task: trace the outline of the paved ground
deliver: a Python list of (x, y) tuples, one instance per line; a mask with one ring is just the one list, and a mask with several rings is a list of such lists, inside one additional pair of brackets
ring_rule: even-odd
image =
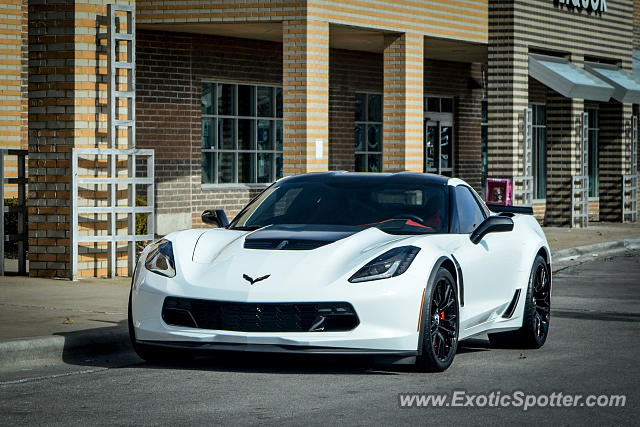
[(552, 251), (573, 247), (632, 238), (640, 237), (640, 222), (631, 224), (613, 223), (590, 223), (586, 229), (574, 229), (566, 227), (545, 227), (543, 228), (550, 247)]
[(119, 278), (110, 280), (98, 279), (87, 279), (74, 282), (63, 280), (39, 279), (6, 276), (0, 278), (0, 341), (11, 339), (70, 333), (77, 331), (115, 325), (126, 319), (128, 295), (130, 287), (130, 278)]
[[(360, 359), (237, 357), (205, 358), (189, 364), (158, 366), (142, 363), (129, 353), (110, 361), (97, 358), (75, 360), (68, 356), (66, 364), (15, 373), (10, 381), (0, 382), (0, 425), (47, 424), (53, 425), (132, 424), (148, 425), (233, 423), (238, 424), (325, 424), (337, 422), (359, 424), (421, 423), (456, 424), (556, 423), (561, 424), (635, 424), (640, 413), (638, 384), (640, 370), (637, 360), (640, 346), (640, 252), (636, 251), (614, 257), (602, 258), (560, 271), (555, 275), (551, 334), (543, 349), (526, 351), (490, 349), (484, 337), (468, 340), (459, 351), (451, 368), (443, 374), (426, 374), (384, 366), (373, 366)], [(535, 408), (526, 412), (516, 408), (430, 408), (398, 409), (398, 392), (450, 392), (455, 389), (464, 389), (474, 393), (521, 390), (528, 394), (560, 392), (567, 394), (626, 394), (627, 402), (625, 408)]]

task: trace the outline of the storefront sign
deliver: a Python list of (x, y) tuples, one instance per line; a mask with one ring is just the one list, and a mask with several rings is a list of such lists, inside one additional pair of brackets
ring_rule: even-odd
[(554, 0), (561, 4), (566, 4), (567, 6), (581, 8), (585, 9), (589, 9), (596, 12), (607, 12), (606, 0)]

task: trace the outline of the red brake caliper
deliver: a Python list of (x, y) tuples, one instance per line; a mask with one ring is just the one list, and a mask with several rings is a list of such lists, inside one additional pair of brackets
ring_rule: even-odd
[[(444, 317), (445, 319), (444, 312), (441, 312), (440, 316), (440, 320), (441, 318), (443, 321)], [(437, 343), (434, 338), (433, 347), (434, 345), (434, 349), (437, 349)]]

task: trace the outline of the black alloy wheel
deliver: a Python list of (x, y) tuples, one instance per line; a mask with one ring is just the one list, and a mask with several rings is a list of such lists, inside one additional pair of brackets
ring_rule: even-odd
[(495, 347), (510, 348), (523, 348), (536, 349), (543, 346), (548, 336), (550, 324), (551, 296), (552, 281), (549, 266), (539, 254), (533, 264), (525, 298), (522, 327), (515, 331), (492, 333), (488, 335), (490, 343)]
[(535, 333), (537, 341), (546, 339), (549, 327), (550, 315), (550, 283), (549, 276), (547, 272), (547, 267), (544, 262), (537, 264), (534, 282), (533, 297), (533, 303), (535, 307), (535, 313), (534, 317), (535, 327)]
[(444, 268), (440, 268), (435, 278), (434, 283), (431, 289), (427, 289), (423, 306), (423, 316), (427, 316), (423, 322), (422, 347), (422, 353), (417, 359), (416, 363), (419, 368), (429, 372), (442, 372), (450, 366), (457, 350), (459, 321), (459, 311), (457, 293), (455, 282), (450, 272)]

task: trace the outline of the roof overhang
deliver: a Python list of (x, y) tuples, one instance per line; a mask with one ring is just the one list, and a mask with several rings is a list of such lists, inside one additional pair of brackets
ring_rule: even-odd
[(640, 104), (640, 82), (636, 81), (631, 74), (620, 68), (614, 65), (586, 62), (585, 69), (592, 73), (610, 85), (614, 87), (614, 91), (611, 97), (620, 102), (625, 102), (629, 103)]
[(578, 66), (563, 58), (554, 57), (534, 54), (529, 54), (529, 75), (543, 84), (564, 96), (568, 98), (579, 98), (587, 100), (605, 102), (609, 101), (614, 91), (614, 87), (588, 71)]

